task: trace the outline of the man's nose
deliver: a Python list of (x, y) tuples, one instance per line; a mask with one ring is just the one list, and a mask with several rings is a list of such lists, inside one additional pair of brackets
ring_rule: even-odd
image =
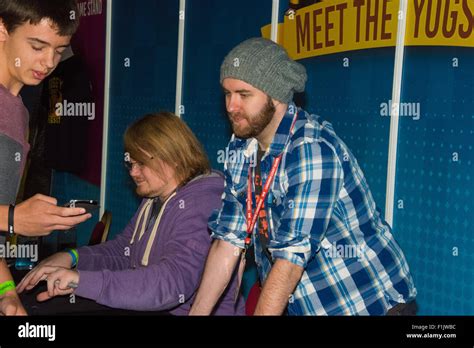
[(137, 177), (139, 174), (139, 169), (137, 164), (135, 163), (134, 162), (131, 166), (130, 170), (129, 171), (130, 176), (135, 177)]
[(238, 111), (240, 107), (240, 99), (238, 95), (236, 94), (232, 94), (227, 97), (226, 104), (227, 111), (231, 113)]
[(55, 54), (54, 50), (48, 50), (46, 54), (43, 59), (42, 64), (45, 67), (49, 70), (53, 69), (55, 66)]

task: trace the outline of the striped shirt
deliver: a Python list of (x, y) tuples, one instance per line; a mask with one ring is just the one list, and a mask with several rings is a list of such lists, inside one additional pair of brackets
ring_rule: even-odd
[[(273, 260), (284, 259), (304, 268), (302, 277), (289, 300), (288, 311), (289, 315), (382, 315), (398, 303), (409, 302), (415, 298), (416, 290), (405, 258), (401, 249), (394, 239), (389, 225), (385, 222), (379, 213), (362, 171), (353, 155), (346, 145), (335, 133), (331, 124), (296, 107), (294, 103), (290, 103), (268, 150), (262, 158), (261, 166), (262, 178), (265, 184), (274, 159), (282, 153), (282, 159), (265, 204), (269, 227), (269, 250)], [(258, 143), (256, 139), (240, 139), (233, 135), (226, 151), (229, 155), (224, 165), (226, 179), (222, 207), (211, 216), (209, 223), (213, 238), (226, 241), (243, 249), (247, 223), (245, 215), (249, 167), (253, 176)], [(254, 232), (252, 240), (259, 276), (263, 284), (271, 269), (271, 264), (262, 251), (259, 239)], [(294, 129), (290, 132), (294, 117), (298, 117)], [(257, 206), (253, 193), (253, 207)]]

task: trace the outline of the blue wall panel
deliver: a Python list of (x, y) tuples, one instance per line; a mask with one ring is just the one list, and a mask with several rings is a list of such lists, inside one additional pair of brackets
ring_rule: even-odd
[[(123, 135), (128, 125), (145, 114), (162, 110), (174, 111), (176, 82), (176, 70), (179, 12), (179, 0), (164, 1), (144, 0), (137, 2), (122, 0), (116, 0), (113, 4), (112, 39), (112, 53), (110, 100), (109, 140), (107, 171), (107, 187), (106, 208), (112, 211), (113, 217), (111, 236), (121, 232), (136, 210), (140, 201), (135, 192), (135, 186), (123, 164), (124, 155), (123, 142)], [(126, 66), (129, 58), (130, 66)]]
[[(261, 36), (260, 28), (271, 23), (272, 0), (262, 0), (257, 2), (250, 0), (242, 0), (238, 2), (238, 6), (232, 6), (230, 2), (214, 0), (207, 0), (193, 1), (187, 1), (183, 92), (183, 104), (185, 112), (182, 116), (184, 120), (194, 132), (204, 147), (214, 168), (222, 170), (224, 164), (217, 161), (219, 151), (223, 151), (229, 142), (232, 132), (226, 113), (224, 99), (219, 80), (221, 63), (228, 52), (235, 46), (248, 38)], [(256, 278), (256, 270), (249, 262), (242, 285), (244, 296), (248, 293)]]
[(397, 166), (394, 225), (403, 240), (402, 244), (413, 272), (418, 292), (419, 314), (432, 315), (472, 315), (474, 308), (474, 273), (472, 267), (474, 263), (474, 235), (472, 230), (474, 219), (472, 199), (473, 189), (472, 175), (474, 154), (472, 150), (472, 142), (474, 130), (474, 48), (407, 47), (404, 67), (402, 103), (418, 103), (421, 111), (419, 121), (415, 117), (401, 116)]
[(217, 163), (218, 151), (225, 149), (232, 133), (225, 109), (224, 99), (219, 80), (220, 72), (220, 66), (225, 56), (234, 46), (248, 38), (261, 36), (260, 28), (271, 23), (271, 16), (272, 0), (255, 1), (249, 0), (238, 1), (238, 6), (232, 6), (231, 2), (215, 0), (201, 0), (199, 1), (187, 1), (184, 70), (183, 103), (185, 110), (183, 118), (192, 129), (203, 144), (214, 168), (223, 170), (223, 163)]

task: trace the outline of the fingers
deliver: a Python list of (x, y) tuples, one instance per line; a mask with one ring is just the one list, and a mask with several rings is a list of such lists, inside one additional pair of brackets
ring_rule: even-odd
[(71, 266), (71, 258), (68, 253), (63, 252), (59, 252), (51, 256), (44, 260), (38, 265), (28, 272), (19, 283), (16, 288), (17, 292), (20, 293), (26, 290), (30, 290), (36, 286), (40, 281), (45, 280), (49, 274), (55, 271), (62, 270), (69, 270)]
[(13, 303), (12, 302), (8, 302), (8, 304), (6, 304), (4, 309), (3, 310), (4, 315), (9, 316), (17, 315), (16, 314), (17, 310), (17, 306)]
[[(66, 217), (55, 216), (51, 218), (51, 224), (52, 222), (51, 228), (55, 230), (67, 230), (89, 219), (93, 215), (89, 214), (84, 214), (82, 215)], [(67, 209), (71, 209), (73, 208), (69, 208)], [(77, 209), (79, 208), (75, 208), (73, 209)]]
[(38, 302), (42, 302), (50, 299), (51, 297), (50, 295), (49, 297), (48, 291), (44, 291), (46, 292), (42, 292), (38, 294), (36, 298)]
[(28, 314), (23, 306), (22, 305), (17, 308), (17, 310), (16, 315), (19, 316), (27, 316)]
[(53, 297), (55, 296), (54, 291), (56, 280), (56, 278), (52, 276), (54, 275), (49, 275), (49, 278), (46, 279), (47, 283), (47, 289), (48, 295), (49, 297)]
[(73, 291), (64, 292), (66, 293), (61, 293), (57, 292), (54, 296), (50, 296), (48, 293), (48, 291), (44, 291), (44, 292), (39, 293), (36, 298), (37, 301), (39, 302), (43, 302), (48, 300), (55, 296), (62, 295), (64, 295), (72, 292)]
[[(30, 290), (34, 288), (40, 281), (44, 281), (47, 280), (47, 274), (42, 274), (37, 280), (33, 279), (30, 283), (26, 284), (25, 288), (26, 290)], [(37, 278), (36, 276), (35, 278)]]
[(48, 295), (51, 297), (53, 297), (57, 295), (56, 293), (55, 295), (55, 288), (57, 288), (57, 284), (60, 282), (59, 275), (60, 272), (58, 272), (57, 271), (49, 274), (46, 280), (47, 282)]
[(78, 283), (78, 276), (77, 272), (62, 268), (47, 275), (47, 280), (48, 296), (52, 297), (59, 295), (64, 295), (72, 293), (74, 289), (69, 288), (68, 283), (73, 282)]
[(27, 316), (27, 313), (23, 306), (18, 298), (16, 298), (12, 303), (7, 306), (8, 307), (6, 311), (5, 310), (5, 315), (10, 316)]
[(46, 196), (39, 194), (37, 194), (30, 199), (43, 202), (36, 202), (35, 206), (38, 205), (37, 209), (43, 210), (46, 214), (57, 215), (63, 217), (67, 217), (81, 215), (86, 213), (86, 210), (83, 208), (75, 208), (63, 207), (57, 206), (57, 199), (53, 197)]
[(21, 303), (19, 298), (15, 295), (16, 296), (10, 296), (3, 298), (0, 302), (0, 314), (8, 316), (21, 315), (27, 315), (27, 313)]
[(25, 276), (17, 286), (17, 292), (20, 293), (25, 290), (30, 290), (37, 285), (39, 281), (46, 280), (48, 274), (58, 269), (58, 267), (50, 266), (40, 265), (36, 267)]
[(73, 288), (70, 287), (76, 284), (74, 283), (69, 282), (63, 278), (62, 279), (56, 280), (55, 283), (55, 290), (62, 292), (69, 293), (73, 291)]
[(50, 214), (55, 215), (62, 217), (72, 217), (85, 214), (86, 210), (83, 208), (72, 208), (66, 207), (52, 206), (50, 210)]
[(27, 273), (16, 287), (17, 294), (23, 292), (28, 285), (30, 285), (32, 277), (34, 277), (34, 276), (36, 273), (37, 268), (36, 267), (31, 270), (31, 271)]
[(20, 284), (17, 285), (16, 290), (18, 293), (22, 293), (25, 289), (30, 290), (35, 287), (38, 282), (42, 280), (45, 280), (47, 276), (44, 271), (44, 269), (40, 266), (39, 268), (35, 268), (29, 273), (21, 280)]
[(53, 197), (48, 196), (41, 194), (36, 194), (30, 199), (35, 199), (44, 201), (50, 203), (54, 205), (57, 205), (57, 199)]

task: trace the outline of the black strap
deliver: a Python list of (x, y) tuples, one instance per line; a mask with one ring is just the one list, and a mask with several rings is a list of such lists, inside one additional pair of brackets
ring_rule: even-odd
[[(259, 232), (263, 227), (266, 222), (268, 227), (268, 221), (264, 221), (267, 219), (261, 217), (259, 213), (258, 220), (258, 234), (263, 253), (267, 258), (272, 266), (273, 264), (271, 254), (268, 249), (269, 239), (263, 234)], [(258, 175), (261, 180), (255, 180), (255, 193), (260, 196), (262, 192), (262, 187), (261, 164), (261, 160), (266, 151), (258, 149), (257, 156), (255, 175), (256, 179)]]
[(13, 235), (14, 233), (14, 212), (15, 204), (10, 204), (9, 208), (8, 217), (8, 231), (10, 235)]

